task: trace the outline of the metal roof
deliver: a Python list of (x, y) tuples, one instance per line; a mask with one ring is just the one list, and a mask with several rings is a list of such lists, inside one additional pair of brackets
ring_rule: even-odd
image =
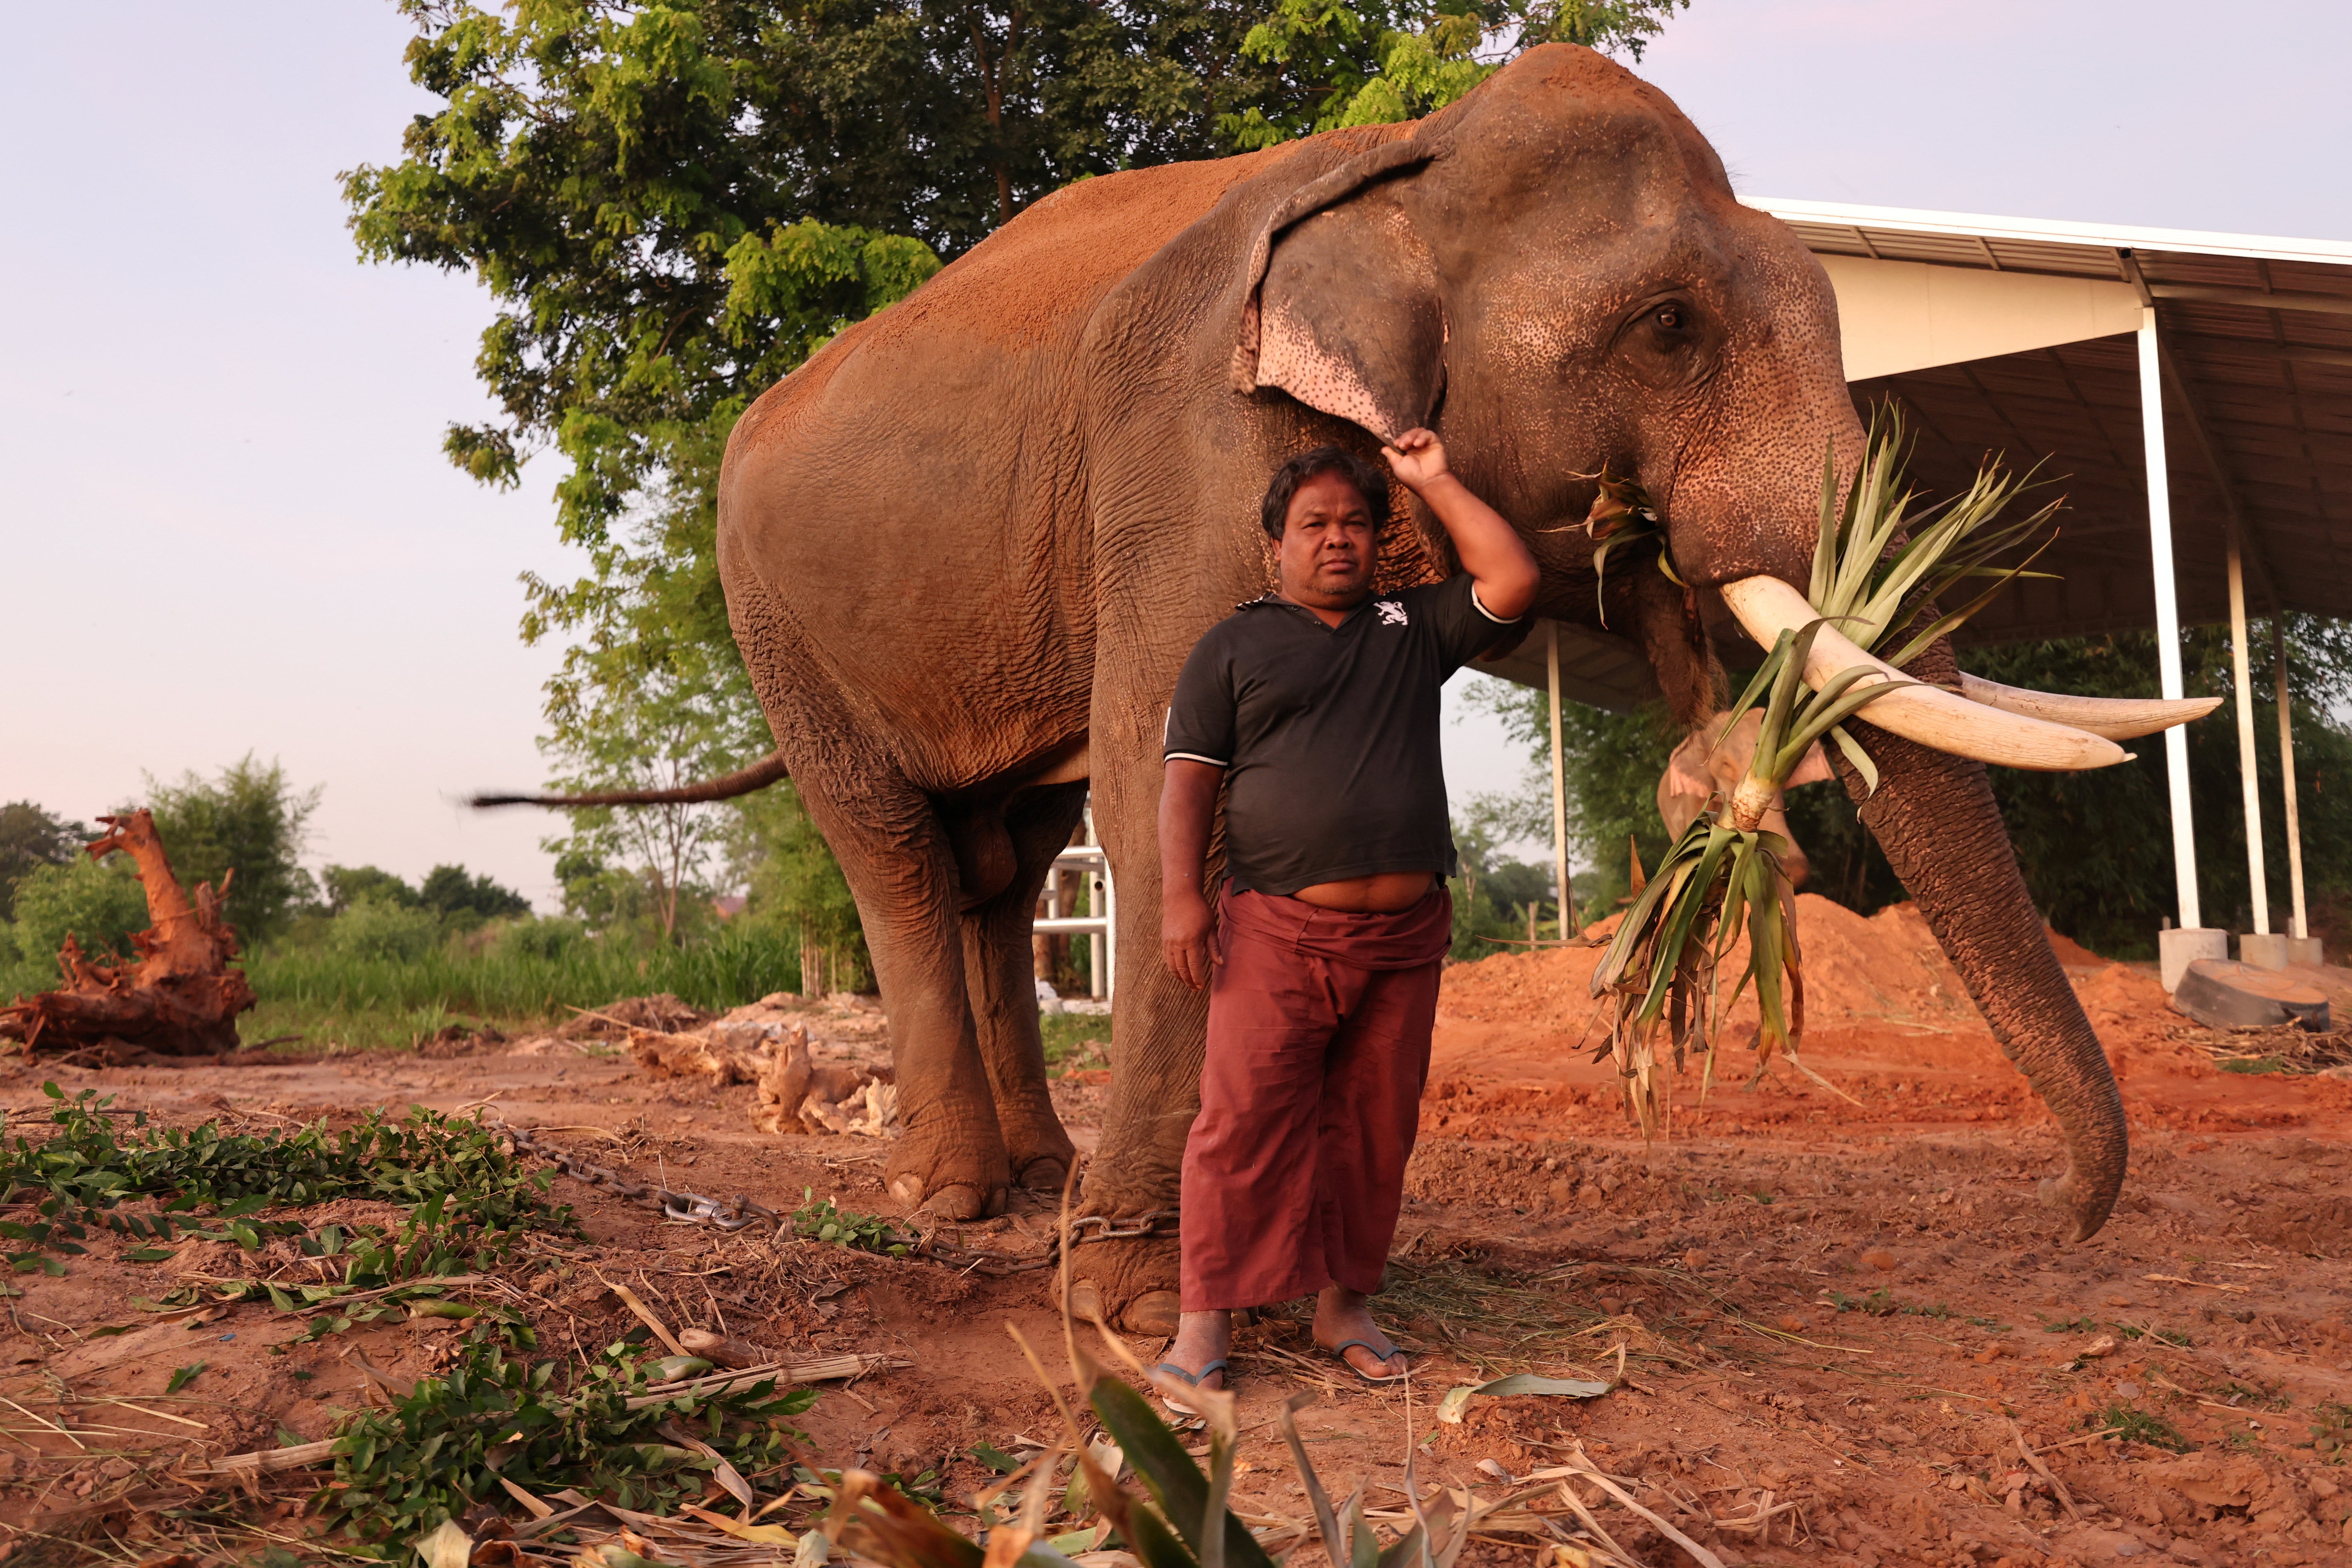
[[(2180, 614), (2184, 624), (2226, 620), (2225, 537), (2233, 512), (2243, 527), (2250, 605), (2352, 617), (2352, 243), (2131, 227), (1754, 197), (1822, 258), (1839, 291), (1853, 397), (1863, 410), (1892, 398), (1916, 436), (1910, 477), (1930, 497), (1964, 489), (1987, 454), (1999, 453), (2017, 470), (2035, 468), (2067, 499), (2058, 542), (2037, 563), (2060, 580), (2017, 584), (1973, 622), (1962, 640), (1990, 642), (2153, 627), (2155, 605), (2137, 348), (2116, 309), (2153, 305), (2164, 363), (2165, 426)], [(1647, 668), (1628, 643), (1604, 635), (1562, 627), (1563, 695), (1622, 710), (1654, 693)], [(1541, 635), (1502, 661), (1477, 667), (1530, 685), (1545, 684)]]

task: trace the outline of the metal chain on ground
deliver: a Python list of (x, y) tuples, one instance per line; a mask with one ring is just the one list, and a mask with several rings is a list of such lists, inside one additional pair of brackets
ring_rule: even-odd
[[(569, 1177), (625, 1199), (650, 1203), (669, 1221), (710, 1225), (731, 1234), (765, 1223), (774, 1241), (799, 1238), (791, 1215), (757, 1203), (741, 1194), (722, 1200), (651, 1184), (633, 1182), (611, 1168), (587, 1162), (541, 1142), (530, 1130), (516, 1127), (491, 1114), (482, 1123), (521, 1151), (545, 1161)], [(936, 1232), (917, 1231), (905, 1240), (908, 1255), (964, 1271), (999, 1277), (1055, 1268), (1059, 1259), (1060, 1237), (1049, 1237), (1044, 1253), (1019, 1254), (969, 1247), (940, 1240)], [(1070, 1246), (1172, 1234), (1179, 1215), (1176, 1209), (1159, 1209), (1133, 1216), (1078, 1215), (1069, 1220)]]

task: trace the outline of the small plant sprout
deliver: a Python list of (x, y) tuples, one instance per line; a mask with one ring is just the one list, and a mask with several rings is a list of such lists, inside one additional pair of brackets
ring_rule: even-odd
[[(1915, 682), (1886, 680), (1875, 667), (1860, 663), (1809, 685), (1806, 666), (1820, 631), (1832, 622), (1865, 653), (1900, 635), (1890, 662), (1900, 667), (1963, 623), (2046, 548), (2055, 501), (2020, 521), (2000, 519), (2025, 484), (1989, 464), (1959, 498), (1916, 511), (1902, 478), (1906, 446), (1897, 418), (1874, 420), (1866, 454), (1841, 507), (1834, 450), (1825, 458), (1820, 525), (1809, 596), (1819, 618), (1782, 633), (1721, 724), (1724, 733), (1759, 705), (1762, 714), (1749, 767), (1728, 794), (1717, 793), (1649, 875), (1633, 860), (1633, 901), (1591, 979), (1591, 995), (1612, 1000), (1608, 1047), (1645, 1138), (1665, 1133), (1669, 1109), (1666, 1045), (1676, 1070), (1694, 1046), (1706, 1057), (1701, 1093), (1712, 1083), (1715, 1048), (1727, 1012), (1752, 984), (1758, 1006), (1757, 1073), (1778, 1053), (1816, 1082), (1851, 1100), (1802, 1061), (1803, 984), (1793, 888), (1782, 867), (1788, 841), (1760, 826), (1796, 768), (1816, 743), (1833, 743), (1868, 793), (1879, 784), (1875, 765), (1844, 726), (1880, 696)], [(1748, 953), (1726, 994), (1724, 969), (1743, 933)], [(2023, 563), (1999, 567), (1994, 559), (2031, 545)], [(1958, 610), (1940, 611), (1938, 600), (1966, 594)]]

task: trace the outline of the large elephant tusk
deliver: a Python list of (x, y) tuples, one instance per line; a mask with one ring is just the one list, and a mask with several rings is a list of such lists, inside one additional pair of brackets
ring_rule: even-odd
[(2220, 697), (2177, 700), (2107, 699), (2044, 692), (1990, 681), (1963, 672), (1960, 677), (1960, 694), (1973, 701), (2005, 711), (2067, 726), (2119, 742), (2141, 737), (2204, 717), (2222, 702)]
[[(2076, 771), (2107, 766), (2126, 760), (2127, 754), (2112, 741), (2083, 730), (1975, 702), (1937, 688), (1914, 683), (1871, 701), (1859, 716), (1874, 725), (1942, 752), (1991, 763), (2035, 771)], [(1778, 579), (1758, 575), (1725, 584), (1720, 590), (1728, 607), (1758, 645), (1769, 649), (1782, 630), (1794, 631), (1821, 617), (1800, 591)], [(1815, 636), (1803, 676), (1817, 690), (1837, 674), (1858, 664), (1875, 668), (1876, 677), (1866, 677), (1854, 688), (1908, 678), (1853, 643), (1832, 625), (1824, 625)]]

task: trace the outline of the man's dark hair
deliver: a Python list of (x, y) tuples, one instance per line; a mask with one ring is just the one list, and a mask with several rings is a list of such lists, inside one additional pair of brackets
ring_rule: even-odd
[(1328, 444), (1292, 457), (1276, 470), (1262, 503), (1262, 525), (1268, 536), (1278, 542), (1284, 535), (1289, 504), (1301, 485), (1325, 473), (1337, 473), (1358, 491), (1370, 513), (1376, 532), (1384, 530), (1391, 519), (1390, 493), (1386, 476), (1369, 461), (1349, 449)]

